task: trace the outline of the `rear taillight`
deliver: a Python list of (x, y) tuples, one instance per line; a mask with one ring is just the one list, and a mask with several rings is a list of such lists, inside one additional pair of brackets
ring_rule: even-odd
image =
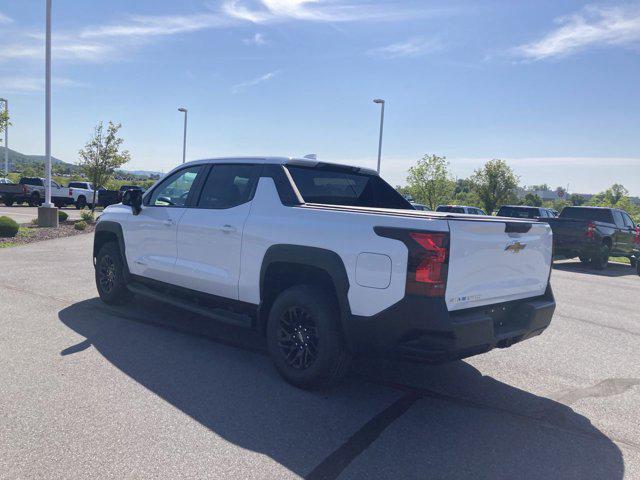
[(587, 226), (586, 236), (590, 239), (594, 239), (595, 235), (596, 228), (594, 223), (592, 222), (590, 222)]
[(640, 226), (639, 224), (636, 228), (634, 242), (638, 245), (640, 245)]
[(449, 234), (440, 232), (411, 231), (402, 229), (376, 227), (374, 232), (383, 237), (392, 238), (402, 241), (408, 248), (408, 258), (406, 284), (406, 294), (433, 297), (443, 297), (446, 289), (448, 266)]
[(23, 193), (26, 194), (27, 194), (28, 190), (26, 185), (24, 185), (22, 186), (23, 190)]
[(72, 196), (73, 194), (73, 189), (71, 188), (69, 188), (69, 196)]

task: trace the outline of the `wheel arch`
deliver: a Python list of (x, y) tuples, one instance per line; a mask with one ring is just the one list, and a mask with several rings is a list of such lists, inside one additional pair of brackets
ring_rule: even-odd
[(119, 223), (111, 221), (100, 221), (96, 226), (94, 234), (93, 255), (94, 266), (100, 248), (106, 243), (111, 242), (116, 242), (123, 260), (124, 271), (125, 277), (128, 278), (129, 274), (128, 265), (126, 259), (126, 251), (122, 227)]
[(279, 293), (292, 286), (306, 284), (320, 286), (329, 290), (335, 296), (340, 312), (339, 325), (346, 341), (351, 346), (348, 336), (348, 330), (345, 324), (351, 313), (348, 297), (349, 281), (344, 263), (339, 255), (333, 251), (316, 247), (281, 244), (270, 246), (265, 254), (260, 273), (260, 304), (258, 314), (258, 327), (264, 332), (270, 309), (275, 299)]

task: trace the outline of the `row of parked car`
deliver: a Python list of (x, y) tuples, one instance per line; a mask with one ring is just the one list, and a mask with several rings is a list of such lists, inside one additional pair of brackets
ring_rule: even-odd
[[(497, 211), (496, 216), (541, 221), (548, 223), (553, 231), (554, 255), (558, 257), (571, 258), (579, 258), (582, 263), (591, 265), (595, 269), (605, 269), (610, 257), (627, 257), (640, 276), (640, 225), (636, 225), (630, 215), (625, 210), (602, 207), (565, 207), (560, 214), (552, 209), (541, 207), (514, 205), (504, 205)], [(475, 207), (456, 205), (442, 205), (437, 207), (436, 211), (441, 212), (481, 215), (487, 215), (484, 211)], [(414, 204), (415, 209), (424, 210), (423, 206)]]
[[(51, 195), (53, 204), (59, 208), (70, 206), (75, 206), (78, 210), (87, 207), (92, 207), (94, 201), (102, 207), (121, 202), (124, 191), (137, 189), (142, 190), (140, 186), (130, 185), (124, 185), (118, 190), (114, 191), (101, 188), (95, 193), (95, 201), (92, 182), (76, 181), (69, 182), (68, 186), (63, 186), (52, 180), (51, 185)], [(45, 200), (45, 179), (36, 177), (22, 177), (16, 184), (5, 178), (0, 178), (0, 200), (6, 206), (26, 203), (32, 206), (40, 206)]]

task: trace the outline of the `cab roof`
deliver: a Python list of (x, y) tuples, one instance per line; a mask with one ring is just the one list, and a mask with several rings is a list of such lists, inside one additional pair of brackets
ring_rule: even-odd
[(316, 168), (321, 168), (336, 167), (350, 170), (354, 172), (374, 175), (378, 175), (377, 171), (367, 168), (350, 165), (322, 162), (314, 159), (290, 157), (251, 156), (241, 157), (216, 157), (188, 162), (184, 165), (192, 165), (216, 163), (246, 163), (272, 165), (292, 165)]

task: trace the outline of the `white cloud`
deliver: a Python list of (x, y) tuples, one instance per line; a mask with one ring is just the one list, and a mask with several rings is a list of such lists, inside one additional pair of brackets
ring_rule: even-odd
[(247, 89), (271, 80), (280, 74), (282, 72), (279, 70), (275, 70), (277, 71), (270, 72), (261, 76), (248, 81), (237, 84), (232, 87), (232, 93), (236, 94), (241, 92)]
[(262, 46), (267, 44), (266, 36), (260, 33), (256, 33), (253, 37), (244, 39), (243, 42), (248, 45)]
[[(33, 77), (18, 76), (14, 77), (6, 76), (0, 76), (0, 90), (15, 94), (40, 92), (44, 93), (45, 83), (44, 77), (33, 76)], [(54, 77), (52, 80), (52, 86), (55, 88), (74, 88), (88, 86), (84, 83), (66, 78), (58, 78)]]
[(432, 40), (418, 39), (412, 39), (405, 42), (397, 43), (383, 47), (372, 49), (367, 52), (370, 56), (386, 58), (409, 58), (422, 56), (442, 49), (443, 47), (440, 41), (431, 39)]
[(6, 15), (0, 12), (0, 24), (5, 24), (14, 22), (13, 21), (13, 19)]
[(228, 26), (230, 23), (228, 19), (215, 14), (205, 13), (185, 16), (131, 16), (128, 21), (109, 25), (88, 27), (80, 33), (80, 37), (85, 38), (118, 37), (147, 37), (172, 35), (197, 31), (205, 29)]
[(568, 16), (555, 19), (560, 26), (546, 35), (540, 40), (517, 47), (511, 52), (516, 55), (531, 60), (539, 60), (548, 58), (568, 56), (584, 50), (590, 47), (603, 46), (627, 46), (640, 43), (640, 6), (615, 6), (611, 7), (587, 6), (581, 12)]
[[(345, 3), (338, 0), (328, 2), (320, 0), (225, 0), (222, 6), (222, 11), (231, 18), (258, 23), (262, 23), (287, 20), (301, 20), (321, 22), (346, 22), (364, 20), (396, 20), (417, 13), (407, 11), (396, 6), (392, 8), (382, 5), (378, 2), (366, 3)], [(442, 11), (433, 11), (428, 13), (446, 13)]]

